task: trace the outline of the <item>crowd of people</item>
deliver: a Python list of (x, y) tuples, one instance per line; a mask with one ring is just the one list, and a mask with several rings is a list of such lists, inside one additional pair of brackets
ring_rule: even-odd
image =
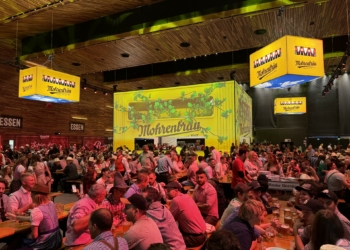
[[(31, 222), (31, 235), (21, 242), (22, 249), (58, 249), (63, 244), (55, 206), (48, 196), (51, 191), (68, 192), (70, 188), (67, 184), (68, 180), (82, 180), (82, 187), (75, 192), (79, 199), (70, 210), (67, 221), (64, 248), (69, 249), (117, 249), (183, 249), (202, 246), (206, 249), (238, 249), (245, 250), (254, 249), (272, 227), (276, 230), (282, 226), (279, 220), (266, 221), (266, 215), (277, 209), (271, 202), (272, 198), (268, 191), (268, 178), (275, 176), (282, 178), (294, 178), (302, 180), (288, 203), (299, 211), (299, 218), (295, 222), (289, 233), (294, 236), (296, 249), (316, 250), (327, 244), (335, 245), (350, 250), (350, 221), (337, 209), (339, 199), (344, 199), (346, 204), (350, 203), (349, 184), (347, 169), (350, 163), (350, 147), (344, 150), (331, 147), (313, 149), (311, 145), (303, 152), (297, 147), (281, 149), (279, 145), (256, 144), (235, 146), (233, 143), (229, 151), (222, 152), (212, 147), (201, 145), (197, 147), (176, 147), (160, 145), (143, 145), (142, 152), (130, 151), (124, 146), (114, 151), (110, 148), (88, 150), (74, 147), (63, 150), (55, 145), (51, 148), (32, 149), (27, 145), (14, 152), (8, 147), (0, 154), (1, 174), (0, 183), (0, 208), (1, 222), (8, 219), (27, 221)], [(230, 186), (234, 193), (234, 198), (226, 196), (220, 180), (231, 175)], [(114, 237), (113, 233), (116, 228), (129, 223), (130, 227), (122, 237)], [(203, 149), (203, 154), (198, 157), (196, 149)]]

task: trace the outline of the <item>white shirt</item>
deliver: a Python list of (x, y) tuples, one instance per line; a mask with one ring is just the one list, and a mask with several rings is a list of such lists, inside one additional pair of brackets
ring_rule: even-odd
[(212, 157), (216, 162), (216, 163), (220, 162), (220, 160), (221, 154), (218, 150), (214, 149), (211, 151)]
[(220, 179), (224, 177), (226, 170), (227, 170), (225, 166), (227, 165), (220, 163), (222, 162), (218, 162), (215, 167), (215, 172), (217, 173), (217, 177)]

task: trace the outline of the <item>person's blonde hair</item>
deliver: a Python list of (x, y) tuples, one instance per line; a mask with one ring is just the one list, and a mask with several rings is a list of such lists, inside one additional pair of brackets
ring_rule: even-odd
[(254, 216), (259, 216), (264, 212), (265, 208), (263, 204), (259, 201), (258, 201), (250, 199), (248, 200), (242, 204), (239, 210), (238, 217), (243, 220), (247, 221), (251, 220)]

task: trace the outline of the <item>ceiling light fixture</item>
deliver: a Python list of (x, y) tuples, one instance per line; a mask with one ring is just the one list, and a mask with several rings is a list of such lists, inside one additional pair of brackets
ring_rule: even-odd
[(189, 47), (191, 44), (187, 42), (181, 42), (180, 45), (182, 47)]
[(262, 35), (266, 34), (267, 31), (264, 29), (257, 29), (259, 30), (255, 30), (254, 33), (254, 34), (258, 35)]
[(95, 95), (97, 92), (97, 90), (95, 88), (94, 91)]
[(120, 55), (124, 58), (128, 58), (130, 55), (127, 53), (123, 53)]

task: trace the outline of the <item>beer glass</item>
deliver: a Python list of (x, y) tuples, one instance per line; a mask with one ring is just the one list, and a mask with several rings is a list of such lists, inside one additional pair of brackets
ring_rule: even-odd
[(285, 224), (282, 224), (281, 227), (281, 232), (282, 236), (288, 236), (288, 233), (290, 226)]

